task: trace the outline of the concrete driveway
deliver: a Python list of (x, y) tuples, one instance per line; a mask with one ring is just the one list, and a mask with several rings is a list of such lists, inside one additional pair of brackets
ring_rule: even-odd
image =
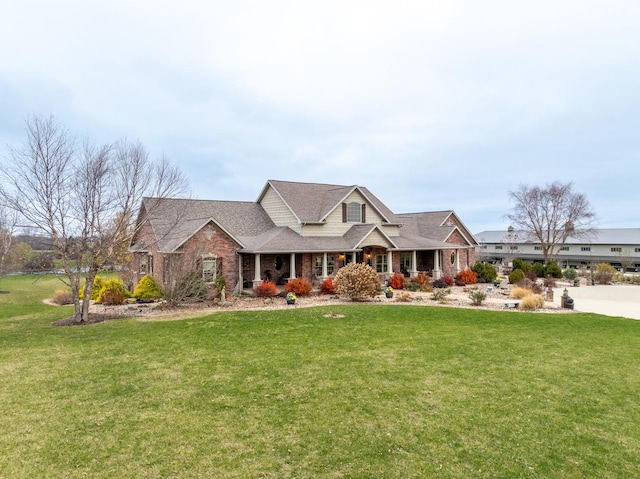
[[(594, 286), (567, 287), (568, 295), (574, 299), (574, 309), (583, 312), (590, 312), (610, 316), (617, 316), (640, 320), (640, 286), (636, 285), (598, 285)], [(565, 288), (561, 287), (554, 289), (554, 303), (560, 305), (560, 298)]]

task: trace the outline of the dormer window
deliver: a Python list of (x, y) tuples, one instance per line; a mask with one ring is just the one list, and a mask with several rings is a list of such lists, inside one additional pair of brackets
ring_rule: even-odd
[(343, 222), (354, 223), (366, 223), (366, 205), (355, 202), (351, 202), (349, 203), (343, 203)]

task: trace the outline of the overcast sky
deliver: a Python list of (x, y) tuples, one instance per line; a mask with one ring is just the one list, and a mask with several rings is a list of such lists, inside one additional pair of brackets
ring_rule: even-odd
[(22, 0), (4, 3), (0, 15), (0, 153), (6, 157), (6, 144), (19, 145), (25, 140), (25, 119), (30, 115), (54, 115), (75, 134), (105, 143), (126, 137), (141, 141), (156, 159), (164, 154), (181, 167), (190, 181), (193, 198), (254, 201), (268, 179), (366, 186), (396, 213), (454, 209), (472, 232), (507, 228), (508, 192), (522, 183), (542, 186), (551, 181), (573, 182), (574, 190), (585, 194), (599, 217), (599, 227), (640, 227), (640, 0), (431, 1), (279, 1)]

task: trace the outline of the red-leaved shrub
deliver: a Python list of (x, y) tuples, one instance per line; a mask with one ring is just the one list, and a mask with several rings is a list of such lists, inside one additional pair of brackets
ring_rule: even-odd
[(393, 288), (394, 289), (403, 289), (405, 280), (404, 276), (400, 273), (395, 273), (389, 278), (388, 282), (389, 286)]
[(321, 290), (323, 294), (334, 294), (334, 289), (333, 282), (332, 278), (328, 278), (323, 281), (323, 282), (320, 287)]
[(303, 278), (297, 278), (289, 280), (286, 284), (284, 288), (286, 293), (292, 292), (299, 296), (308, 296), (312, 289), (312, 283)]
[(415, 282), (420, 285), (423, 285), (428, 283), (429, 281), (429, 277), (426, 273), (422, 272), (421, 272), (417, 274), (415, 278)]
[(461, 271), (457, 274), (456, 279), (464, 283), (465, 284), (476, 284), (477, 282), (477, 274), (469, 269), (464, 269), (466, 270)]
[(450, 287), (454, 285), (455, 282), (453, 276), (449, 275), (443, 275), (441, 279)]
[(273, 296), (277, 294), (277, 288), (275, 284), (270, 281), (266, 280), (254, 288), (256, 295), (260, 297), (269, 297)]

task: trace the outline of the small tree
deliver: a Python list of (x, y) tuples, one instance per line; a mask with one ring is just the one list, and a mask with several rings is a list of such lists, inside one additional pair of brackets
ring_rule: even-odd
[(335, 291), (338, 296), (345, 296), (353, 300), (359, 300), (377, 296), (380, 286), (380, 281), (376, 272), (373, 268), (363, 263), (350, 263), (338, 270), (334, 279), (333, 283)]
[[(146, 149), (140, 144), (123, 141), (97, 147), (86, 141), (80, 146), (75, 138), (52, 117), (46, 118), (36, 116), (27, 120), (27, 139), (20, 147), (10, 149), (10, 161), (0, 166), (0, 202), (16, 212), (28, 224), (41, 231), (52, 241), (54, 250), (61, 261), (64, 274), (63, 280), (71, 290), (74, 301), (74, 318), (77, 323), (88, 320), (91, 291), (95, 275), (106, 264), (110, 264), (135, 233), (137, 207), (145, 196), (164, 198), (184, 193), (187, 186), (184, 176), (164, 158), (156, 164), (150, 161)], [(79, 300), (79, 290), (86, 276), (84, 300)]]

